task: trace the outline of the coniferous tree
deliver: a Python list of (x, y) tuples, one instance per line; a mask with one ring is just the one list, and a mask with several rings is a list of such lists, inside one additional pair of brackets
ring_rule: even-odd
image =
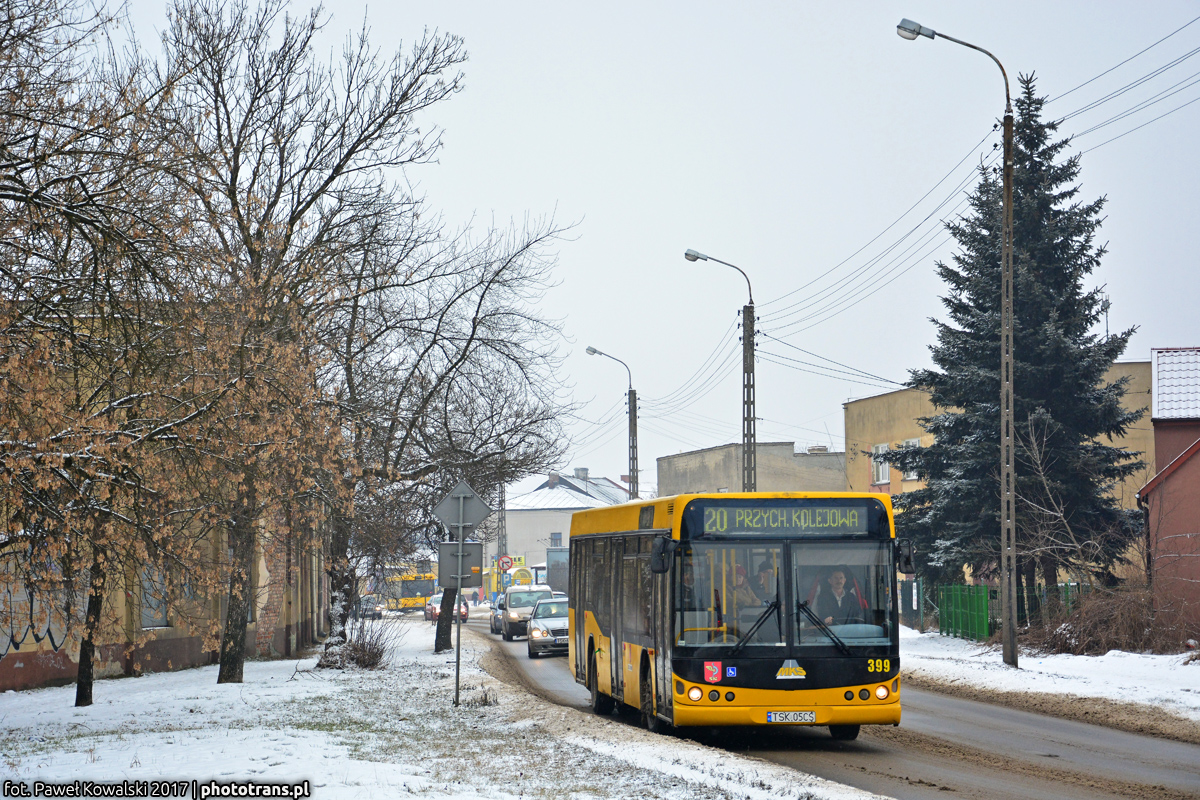
[[(1099, 264), (1106, 247), (1095, 242), (1105, 198), (1086, 203), (1078, 199), (1079, 154), (1062, 158), (1070, 139), (1052, 140), (1058, 123), (1042, 119), (1044, 99), (1035, 95), (1035, 76), (1021, 76), (1014, 141), (1014, 415), (1017, 444), (1017, 539), (1022, 581), (1030, 587), (1038, 572), (1054, 593), (1059, 568), (1111, 580), (1111, 570), (1141, 528), (1137, 514), (1123, 510), (1112, 494), (1115, 484), (1142, 467), (1137, 454), (1106, 444), (1104, 438), (1121, 436), (1143, 413), (1121, 408), (1127, 378), (1106, 384), (1105, 373), (1125, 348), (1135, 328), (1111, 336), (1092, 333), (1107, 306), (1101, 287), (1085, 288), (1084, 281)], [(950, 320), (934, 321), (939, 339), (931, 348), (935, 368), (911, 371), (908, 386), (928, 391), (937, 413), (919, 421), (936, 439), (930, 447), (892, 452), (885, 460), (900, 468), (917, 472), (926, 487), (897, 497), (898, 525), (917, 542), (922, 571), (931, 579), (956, 580), (967, 564), (982, 578), (996, 572), (999, 548), (999, 353), (1002, 183), (997, 171), (983, 166), (966, 215), (946, 225), (960, 246), (951, 263), (936, 265), (949, 290), (943, 300)]]

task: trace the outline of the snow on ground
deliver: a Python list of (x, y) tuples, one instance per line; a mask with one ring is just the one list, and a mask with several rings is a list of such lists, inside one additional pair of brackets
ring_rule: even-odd
[(965, 685), (995, 691), (1048, 693), (1144, 704), (1200, 723), (1200, 663), (1185, 664), (1189, 655), (1152, 655), (1112, 651), (1103, 656), (1037, 655), (1019, 653), (1017, 670), (1005, 665), (999, 648), (932, 633), (922, 634), (901, 626), (900, 641), (902, 674), (914, 674), (935, 682)]
[(216, 666), (97, 682), (93, 707), (74, 709), (74, 686), (0, 694), (0, 779), (26, 781), (212, 780), (298, 783), (309, 779), (313, 798), (354, 798), (404, 795), (445, 798), (727, 798), (868, 798), (872, 795), (781, 767), (672, 737), (655, 736), (626, 722), (557, 706), (493, 679), (476, 665), (489, 644), (463, 630), (462, 705), (454, 708), (454, 653), (432, 654), (433, 627), (416, 620), (389, 618), (379, 622), (395, 633), (391, 662), (381, 671), (314, 670), (315, 660), (246, 662), (243, 685), (216, 685)]
[[(462, 706), (453, 708), (454, 654), (432, 654), (433, 627), (416, 620), (389, 618), (378, 623), (394, 633), (391, 662), (380, 671), (315, 671), (315, 659), (247, 662), (244, 684), (217, 686), (215, 667), (97, 682), (95, 706), (73, 709), (74, 686), (0, 694), (0, 780), (65, 781), (175, 780), (310, 783), (313, 797), (325, 799), (405, 794), (421, 797), (574, 798), (640, 797), (671, 798), (865, 798), (871, 795), (782, 767), (675, 738), (650, 734), (625, 722), (554, 705), (490, 677), (476, 663), (490, 648), (480, 635), (463, 631)], [(1184, 656), (1156, 656), (1113, 652), (1101, 657), (1022, 655), (1020, 671), (1004, 666), (998, 651), (972, 642), (902, 629), (903, 671), (935, 681), (995, 690), (1065, 694), (1147, 704), (1200, 722), (1200, 665), (1183, 666)]]

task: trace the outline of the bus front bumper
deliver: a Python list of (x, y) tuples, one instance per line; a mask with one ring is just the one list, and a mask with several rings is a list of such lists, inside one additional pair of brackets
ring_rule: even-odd
[[(743, 706), (727, 704), (723, 699), (719, 702), (681, 703), (677, 697), (673, 711), (673, 721), (676, 726), (739, 726), (781, 724), (815, 725), (819, 726), (836, 725), (899, 724), (901, 717), (901, 706), (899, 700), (887, 703), (825, 706), (815, 705), (791, 706)], [(814, 720), (810, 722), (767, 723), (768, 712), (787, 712), (813, 711)]]

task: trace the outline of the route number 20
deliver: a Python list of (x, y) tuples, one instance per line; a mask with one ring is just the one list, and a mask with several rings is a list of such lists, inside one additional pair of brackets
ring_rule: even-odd
[(890, 659), (868, 659), (868, 672), (873, 673), (886, 673), (890, 671)]

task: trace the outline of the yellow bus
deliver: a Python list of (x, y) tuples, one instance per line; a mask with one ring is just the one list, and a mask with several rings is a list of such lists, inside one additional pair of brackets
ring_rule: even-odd
[(899, 724), (901, 716), (896, 571), (912, 572), (912, 545), (896, 541), (889, 495), (861, 493), (770, 493), (685, 494), (574, 513), (570, 531), (569, 660), (576, 681), (589, 687), (595, 712), (610, 713), (618, 701), (640, 710), (645, 727), (786, 724), (828, 726), (834, 739), (855, 739), (862, 724)]
[(423, 611), (430, 597), (436, 593), (436, 572), (420, 573), (415, 572), (403, 572), (387, 576), (388, 590), (387, 606), (389, 610), (405, 612)]

